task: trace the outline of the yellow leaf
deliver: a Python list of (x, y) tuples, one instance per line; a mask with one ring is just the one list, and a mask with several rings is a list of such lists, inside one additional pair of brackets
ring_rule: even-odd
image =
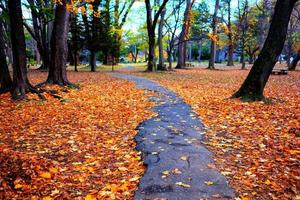
[(122, 171), (126, 171), (129, 170), (125, 167), (118, 167), (118, 170)]
[(176, 182), (176, 185), (181, 186), (186, 188), (190, 188), (191, 186), (191, 185), (181, 182)]
[(170, 173), (170, 171), (166, 170), (167, 171), (163, 171), (162, 174), (167, 175), (171, 174)]
[(50, 167), (49, 170), (51, 173), (57, 173), (58, 171), (59, 170), (53, 167)]
[(188, 160), (188, 156), (181, 156), (180, 159), (184, 161), (187, 161)]
[(16, 184), (14, 188), (17, 189), (22, 188), (24, 186), (20, 184)]
[(44, 172), (39, 175), (43, 178), (47, 178), (50, 179), (51, 178), (51, 174), (48, 172)]
[(270, 180), (266, 180), (265, 183), (266, 185), (270, 185), (271, 183), (271, 181)]
[(136, 176), (137, 177), (134, 177), (128, 180), (131, 182), (133, 182), (139, 180), (140, 177)]
[(43, 197), (42, 200), (51, 200), (53, 199), (49, 196), (45, 196), (47, 197)]
[(96, 197), (91, 194), (87, 194), (85, 198), (85, 200), (96, 200)]
[(215, 183), (211, 181), (205, 181), (204, 183), (207, 185), (213, 185)]

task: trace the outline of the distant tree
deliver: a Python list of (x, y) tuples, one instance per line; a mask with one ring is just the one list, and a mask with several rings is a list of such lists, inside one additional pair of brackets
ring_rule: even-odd
[(78, 16), (76, 15), (75, 14), (72, 18), (70, 29), (71, 36), (70, 37), (69, 41), (69, 45), (71, 48), (69, 49), (70, 65), (74, 65), (74, 69), (77, 73), (78, 70), (77, 67), (80, 61), (79, 58), (79, 53), (83, 46), (84, 46), (83, 35), (84, 29), (82, 23), (78, 20)]
[(259, 25), (259, 33), (257, 38), (260, 46), (260, 50), (261, 50), (266, 39), (270, 24), (270, 21), (272, 14), (274, 6), (274, 0), (259, 0), (261, 1), (256, 1), (256, 7), (259, 11), (259, 13), (257, 17)]
[(191, 19), (191, 13), (192, 7), (195, 1), (196, 0), (186, 0), (186, 7), (185, 9), (183, 23), (181, 32), (179, 37), (178, 52), (178, 57), (177, 64), (175, 68), (177, 69), (181, 69), (185, 67), (186, 63), (185, 64), (186, 58), (186, 44), (189, 36)]
[(193, 10), (193, 21), (194, 21), (191, 26), (191, 39), (198, 42), (198, 60), (200, 63), (201, 59), (202, 51), (204, 39), (207, 38), (207, 34), (209, 33), (210, 28), (211, 16), (207, 3), (204, 1), (198, 4), (198, 6), (194, 9)]
[(226, 25), (224, 28), (225, 30), (225, 32), (228, 38), (228, 44), (227, 53), (228, 57), (227, 62), (227, 66), (234, 66), (233, 58), (234, 48), (233, 34), (231, 18), (232, 12), (232, 8), (231, 6), (232, 0), (223, 0), (225, 4), (225, 6), (227, 13), (227, 20), (224, 20)]
[(247, 54), (248, 58), (249, 64), (253, 64), (254, 60), (255, 60), (260, 49), (260, 46), (259, 41), (257, 38), (259, 37), (260, 29), (260, 25), (258, 19), (258, 14), (259, 12), (256, 6), (254, 6), (249, 9), (249, 13), (247, 19), (247, 25), (248, 27), (245, 33), (245, 53)]
[[(153, 9), (151, 5), (150, 0), (145, 0), (146, 8), (146, 13), (147, 17), (146, 22), (147, 20), (148, 41), (149, 44), (148, 57), (147, 71), (154, 71), (155, 69), (155, 31), (159, 16), (165, 7), (167, 3), (170, 0), (163, 0), (162, 4), (160, 5), (155, 5), (154, 9)], [(154, 10), (154, 15), (152, 18), (152, 11)]]
[(130, 52), (133, 57), (134, 62), (137, 62), (137, 59), (139, 52), (144, 51), (146, 55), (149, 47), (148, 47), (147, 29), (145, 24), (141, 26), (140, 26), (137, 31), (136, 33), (128, 31), (125, 35), (123, 45), (126, 45), (122, 48), (125, 49), (127, 45), (128, 49), (129, 47), (129, 51), (125, 51), (127, 56)]
[(120, 53), (121, 39), (122, 28), (124, 25), (127, 19), (129, 13), (135, 1), (136, 0), (131, 0), (129, 1), (125, 0), (125, 1), (115, 0), (114, 10), (113, 31), (113, 47), (112, 45), (113, 50), (112, 53), (115, 61), (118, 62), (119, 60)]
[(220, 1), (218, 0), (215, 1), (215, 6), (214, 13), (212, 18), (212, 22), (211, 27), (212, 25), (212, 29), (211, 38), (212, 36), (211, 43), (210, 58), (209, 62), (208, 69), (215, 69), (216, 50), (217, 46), (217, 42), (215, 38), (217, 35), (217, 31), (218, 17), (217, 19), (218, 12), (220, 5)]
[(285, 46), (285, 50), (287, 57), (286, 56), (287, 64), (291, 70), (293, 67), (294, 63), (291, 63), (291, 57), (297, 58), (297, 51), (300, 47), (298, 47), (300, 42), (300, 3), (298, 3), (294, 8), (293, 12), (292, 13), (288, 28), (288, 32), (286, 41)]
[(39, 69), (48, 69), (49, 67), (51, 58), (50, 57), (50, 42), (52, 30), (54, 13), (53, 5), (50, 0), (27, 0), (29, 5), (30, 11), (31, 11), (32, 27), (25, 21), (24, 20), (24, 25), (25, 27), (31, 35), (32, 37), (36, 42), (38, 51), (41, 56), (42, 64)]
[(161, 13), (160, 18), (158, 30), (158, 39), (157, 39), (159, 50), (159, 60), (157, 68), (157, 70), (163, 71), (167, 70), (164, 64), (164, 60), (163, 51), (164, 53), (163, 46), (163, 31), (164, 23), (166, 12), (166, 8), (164, 8)]
[[(89, 6), (93, 6), (92, 7), (93, 12), (89, 15), (86, 10), (88, 10), (88, 5), (84, 5), (81, 10), (82, 16), (83, 21), (85, 29), (84, 33), (85, 33), (86, 46), (90, 53), (89, 56), (89, 63), (92, 72), (96, 71), (96, 54), (98, 50), (99, 52), (100, 34), (100, 29), (102, 28), (101, 23), (101, 21), (99, 17), (92, 13), (97, 12), (100, 4), (100, 0), (96, 0), (92, 2)], [(102, 14), (105, 16), (108, 11), (106, 11)], [(109, 1), (110, 0), (106, 1), (109, 2)], [(107, 32), (109, 31), (108, 29)]]
[(277, 0), (268, 35), (265, 42), (263, 47), (258, 57), (250, 71), (246, 79), (240, 88), (232, 97), (241, 98), (247, 100), (255, 101), (264, 99), (263, 91), (271, 73), (283, 48), (287, 33), (288, 27), (289, 22), (292, 11), (295, 4), (298, 0)]
[[(167, 39), (167, 46), (168, 64), (169, 62), (168, 70), (171, 70), (172, 68), (173, 57), (174, 51), (175, 46), (178, 45), (179, 38), (177, 34), (179, 27), (180, 29), (181, 15), (181, 10), (182, 6), (181, 6), (185, 1), (186, 0), (182, 0), (178, 1), (172, 1), (172, 5), (170, 7), (171, 12), (169, 14), (165, 19), (164, 22), (164, 24), (166, 32), (165, 34)], [(177, 45), (176, 43), (177, 40)]]
[(249, 8), (249, 4), (248, 0), (238, 0), (238, 20), (239, 18), (238, 24), (239, 34), (240, 52), (241, 58), (240, 62), (242, 63), (242, 69), (245, 69), (246, 67), (245, 51), (246, 43), (246, 35), (248, 28), (248, 20)]

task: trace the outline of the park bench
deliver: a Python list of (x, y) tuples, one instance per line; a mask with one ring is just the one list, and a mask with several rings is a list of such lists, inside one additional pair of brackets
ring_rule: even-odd
[(276, 68), (272, 70), (272, 74), (275, 75), (287, 75), (288, 73), (288, 68)]
[(194, 67), (196, 66), (191, 63), (186, 63), (186, 67)]

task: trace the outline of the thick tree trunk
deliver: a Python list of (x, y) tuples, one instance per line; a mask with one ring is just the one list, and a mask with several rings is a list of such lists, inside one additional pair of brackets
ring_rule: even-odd
[(159, 55), (159, 62), (157, 68), (157, 70), (164, 71), (166, 70), (166, 68), (164, 64), (163, 47), (163, 31), (164, 21), (164, 17), (166, 13), (166, 9), (163, 9), (163, 11), (161, 13), (159, 25), (158, 30), (158, 39)]
[(57, 4), (57, 6), (55, 12), (55, 16), (51, 40), (51, 60), (49, 68), (49, 72), (47, 80), (47, 83), (53, 84), (64, 85), (69, 85), (70, 83), (67, 78), (67, 74), (66, 67), (68, 47), (67, 46), (67, 38), (69, 27), (69, 20), (70, 14), (65, 7), (66, 1), (64, 0), (62, 1), (63, 5)]
[(96, 52), (94, 51), (90, 51), (90, 60), (89, 60), (91, 68), (91, 71), (94, 72), (96, 71)]
[(264, 45), (259, 55), (246, 79), (240, 88), (233, 96), (233, 97), (237, 98), (241, 97), (242, 99), (255, 101), (264, 99), (263, 91), (271, 73), (283, 48), (286, 37), (289, 20), (294, 6), (297, 0), (277, 0), (275, 7), (275, 10), (270, 27), (269, 32)]
[(181, 69), (185, 67), (184, 64), (184, 42), (180, 42), (178, 46), (177, 64), (175, 68), (177, 69)]
[(153, 33), (149, 34), (149, 49), (148, 60), (148, 64), (147, 71), (155, 71), (155, 63), (156, 65), (155, 60), (155, 35), (156, 34)]
[(30, 85), (27, 77), (26, 58), (26, 51), (25, 38), (23, 24), (21, 2), (20, 0), (9, 0), (8, 3), (11, 30), (13, 30), (11, 33), (11, 38), (13, 57), (13, 86), (12, 97), (17, 100), (21, 100), (26, 98), (26, 92), (30, 89), (31, 85)]
[[(216, 54), (216, 45), (217, 45), (215, 40), (212, 39), (211, 41), (210, 56), (209, 64), (208, 69), (215, 69), (215, 65), (213, 64), (215, 64)], [(219, 5), (220, 1), (218, 0), (216, 0), (215, 4), (215, 8), (213, 17), (212, 26), (212, 32), (213, 36), (217, 35), (217, 14), (219, 9)]]
[(6, 59), (6, 55), (4, 51), (5, 47), (4, 33), (3, 26), (2, 22), (0, 22), (0, 94), (3, 93), (10, 91), (12, 88), (12, 82), (8, 68), (7, 62)]
[(297, 55), (296, 56), (293, 60), (289, 66), (289, 70), (294, 71), (296, 68), (297, 64), (300, 60), (300, 51), (297, 51)]

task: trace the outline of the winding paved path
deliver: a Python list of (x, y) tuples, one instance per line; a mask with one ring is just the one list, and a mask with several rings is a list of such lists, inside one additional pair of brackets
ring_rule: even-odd
[(153, 109), (159, 115), (144, 122), (138, 126), (138, 134), (136, 135), (137, 149), (143, 152), (143, 156), (144, 162), (147, 167), (146, 171), (140, 182), (139, 188), (135, 195), (134, 199), (139, 200), (160, 200), (164, 199), (173, 200), (226, 199), (231, 199), (234, 195), (234, 191), (231, 189), (226, 180), (218, 171), (211, 169), (208, 165), (213, 163), (212, 154), (201, 144), (204, 134), (204, 130), (203, 125), (194, 113), (189, 105), (188, 105), (174, 93), (159, 85), (147, 79), (113, 72), (113, 76), (135, 82), (138, 87), (142, 89), (154, 91), (157, 95), (151, 97), (151, 101), (154, 101), (157, 105)]

